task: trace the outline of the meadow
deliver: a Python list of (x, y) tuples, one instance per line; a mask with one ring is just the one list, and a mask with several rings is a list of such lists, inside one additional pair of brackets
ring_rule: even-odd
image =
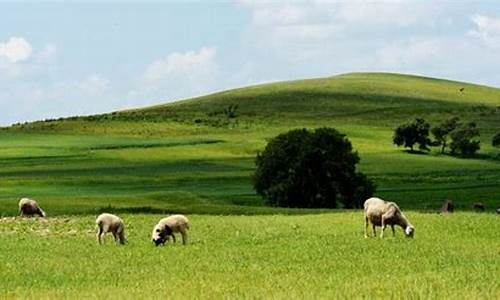
[[(500, 299), (500, 264), (498, 216), (492, 212), (500, 203), (500, 150), (491, 146), (491, 137), (500, 129), (500, 89), (472, 84), (397, 74), (358, 73), (325, 78), (269, 84), (227, 91), (189, 100), (139, 109), (18, 124), (0, 130), (0, 298), (266, 298), (421, 298)], [(333, 127), (346, 134), (361, 158), (358, 168), (372, 178), (378, 187), (375, 195), (398, 203), (416, 227), (416, 239), (406, 239), (399, 230), (397, 238), (363, 239), (363, 213), (358, 210), (296, 209), (268, 207), (252, 188), (255, 155), (263, 149), (270, 138), (293, 128), (315, 128), (323, 126)], [(451, 116), (459, 116), (462, 121), (477, 121), (481, 134), (481, 149), (477, 155), (468, 159), (440, 154), (437, 148), (426, 154), (411, 154), (392, 144), (393, 129), (402, 123), (422, 116), (434, 125)], [(185, 247), (179, 244), (155, 248), (149, 239), (151, 229), (158, 219), (169, 213), (186, 213), (192, 222), (191, 243)], [(122, 247), (111, 244), (99, 247), (95, 239), (94, 219), (101, 212), (111, 212), (121, 215), (128, 225), (129, 244)], [(33, 197), (48, 214), (47, 220), (15, 218), (20, 197)], [(450, 215), (435, 214), (445, 199), (452, 199), (458, 212)], [(473, 213), (471, 205), (476, 202), (485, 203), (487, 213)], [(235, 114), (227, 112), (236, 105)]]
[(500, 298), (500, 281), (498, 217), (492, 214), (458, 213), (451, 215), (426, 214), (412, 212), (406, 213), (416, 227), (415, 239), (404, 238), (401, 228), (397, 230), (395, 239), (389, 233), (384, 239), (363, 237), (364, 226), (362, 213), (357, 211), (309, 215), (227, 216), (191, 215), (190, 245), (184, 246), (179, 242), (156, 248), (150, 241), (151, 228), (162, 215), (138, 214), (122, 214), (128, 229), (129, 244), (122, 246), (114, 245), (109, 235), (104, 246), (99, 246), (95, 239), (93, 216), (61, 216), (44, 220), (0, 218), (0, 258), (2, 265), (0, 272), (0, 298), (92, 298), (96, 299), (149, 298), (215, 299), (226, 298), (327, 299), (333, 298), (496, 299)]

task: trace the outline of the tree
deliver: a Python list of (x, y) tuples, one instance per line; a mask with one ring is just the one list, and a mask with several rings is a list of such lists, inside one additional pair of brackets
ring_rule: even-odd
[(493, 137), (492, 141), (492, 145), (495, 147), (500, 147), (500, 132), (499, 132)]
[(430, 124), (423, 119), (417, 118), (413, 122), (401, 125), (397, 128), (396, 128), (393, 139), (393, 143), (399, 146), (409, 147), (411, 152), (415, 151), (414, 150), (414, 145), (418, 144), (420, 150), (430, 151), (428, 147), (431, 143), (429, 136), (429, 132)]
[(455, 130), (459, 125), (459, 118), (457, 117), (453, 117), (447, 120), (446, 120), (438, 126), (433, 128), (432, 129), (431, 131), (434, 136), (435, 140), (435, 141), (434, 145), (439, 146), (441, 146), (441, 153), (444, 153), (447, 146), (448, 138), (451, 132)]
[(359, 160), (358, 154), (353, 151), (350, 141), (342, 134), (332, 128), (320, 128), (313, 131), (302, 129), (293, 130), (279, 135), (270, 141), (263, 152), (257, 155), (254, 179), (254, 189), (271, 205), (284, 207), (325, 208), (333, 208), (337, 206), (337, 200), (341, 201), (345, 207), (359, 207), (360, 203), (374, 192), (376, 186), (364, 174), (357, 172), (355, 167)]
[(476, 123), (470, 121), (470, 123), (463, 125), (451, 133), (452, 141), (450, 145), (451, 153), (455, 155), (465, 156), (470, 156), (476, 153), (480, 148), (480, 141), (473, 139), (480, 136), (479, 131), (477, 128)]

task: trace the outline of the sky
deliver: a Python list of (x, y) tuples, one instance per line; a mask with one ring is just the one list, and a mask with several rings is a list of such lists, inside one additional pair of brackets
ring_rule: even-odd
[(368, 1), (364, 0), (334, 1), (315, 0), (307, 1), (172, 1), (153, 2), (87, 1), (58, 1), (48, 2), (34, 1), (6, 2), (0, 0), (0, 125), (66, 116), (94, 114), (169, 102), (231, 88), (276, 81), (332, 76), (341, 73), (375, 71), (408, 73), (477, 83), (500, 87), (500, 1), (448, 1), (404, 0)]

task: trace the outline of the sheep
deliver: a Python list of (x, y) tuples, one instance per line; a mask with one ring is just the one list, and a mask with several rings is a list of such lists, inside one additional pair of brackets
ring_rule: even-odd
[(176, 232), (180, 232), (182, 236), (182, 241), (184, 245), (187, 243), (187, 229), (189, 229), (189, 222), (187, 218), (183, 215), (177, 214), (179, 215), (172, 215), (168, 217), (161, 219), (154, 227), (152, 233), (152, 241), (156, 246), (163, 245), (168, 241), (170, 236), (171, 236), (174, 242), (177, 242), (174, 234)]
[(36, 201), (32, 199), (26, 198), (22, 198), (19, 202), (19, 210), (20, 216), (29, 216), (38, 215), (43, 218), (46, 217), (46, 213), (41, 209)]
[(482, 212), (486, 211), (485, 210), (485, 205), (479, 202), (475, 202), (477, 203), (474, 203), (472, 207), (477, 211)]
[(366, 200), (364, 204), (365, 222), (365, 238), (368, 238), (368, 227), (371, 222), (374, 236), (376, 236), (376, 231), (375, 226), (382, 226), (382, 232), (380, 237), (383, 238), (385, 228), (390, 224), (394, 237), (395, 235), (394, 225), (398, 225), (402, 227), (407, 237), (413, 237), (414, 233), (414, 227), (408, 220), (397, 205), (393, 202), (387, 202), (381, 199), (373, 197)]
[(97, 235), (96, 233), (97, 240), (99, 244), (103, 244), (105, 235), (108, 231), (112, 233), (115, 241), (121, 244), (126, 244), (125, 231), (125, 226), (123, 220), (117, 216), (112, 214), (107, 213), (103, 213), (97, 217), (96, 222), (96, 227)]
[(441, 212), (444, 213), (452, 213), (454, 210), (454, 205), (452, 201), (450, 200), (446, 200), (443, 205), (441, 209)]

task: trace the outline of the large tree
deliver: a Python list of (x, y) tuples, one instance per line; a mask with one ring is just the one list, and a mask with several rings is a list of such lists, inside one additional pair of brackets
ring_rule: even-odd
[(453, 117), (451, 118), (446, 120), (440, 124), (436, 127), (432, 128), (431, 132), (434, 136), (435, 140), (434, 145), (439, 146), (441, 146), (441, 153), (444, 153), (446, 148), (448, 145), (448, 140), (449, 136), (459, 125), (459, 118), (457, 117)]
[(279, 135), (270, 141), (263, 152), (257, 155), (256, 162), (257, 168), (254, 177), (254, 186), (257, 193), (265, 198), (268, 204), (282, 207), (327, 208), (337, 207), (337, 200), (341, 201), (345, 207), (359, 207), (362, 202), (374, 192), (375, 186), (365, 175), (356, 171), (356, 164), (360, 161), (357, 153), (353, 151), (350, 141), (342, 134), (332, 128), (320, 128), (313, 131), (302, 129), (293, 130)]
[(465, 156), (470, 156), (476, 153), (480, 148), (480, 141), (474, 139), (480, 135), (476, 123), (472, 122), (463, 125), (458, 128), (451, 133), (452, 141), (450, 145), (451, 153), (455, 155)]
[(414, 145), (418, 144), (419, 149), (422, 150), (428, 151), (430, 150), (428, 146), (432, 143), (429, 138), (429, 132), (430, 124), (423, 119), (417, 118), (412, 122), (405, 124), (403, 124), (396, 128), (394, 134), (393, 139), (393, 143), (399, 146), (403, 146), (409, 148), (413, 153), (414, 149)]

